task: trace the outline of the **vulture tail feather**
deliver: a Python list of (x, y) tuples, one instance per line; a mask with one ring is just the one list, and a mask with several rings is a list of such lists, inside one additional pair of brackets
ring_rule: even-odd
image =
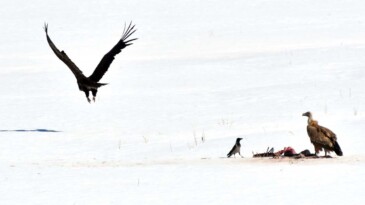
[(334, 151), (338, 156), (342, 156), (343, 154), (343, 153), (338, 143), (337, 142), (336, 140), (334, 143)]

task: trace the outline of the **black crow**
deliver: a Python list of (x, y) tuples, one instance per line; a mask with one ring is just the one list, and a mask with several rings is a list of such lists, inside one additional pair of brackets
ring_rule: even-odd
[(241, 143), (240, 145), (240, 140), (242, 140), (242, 138), (237, 138), (236, 141), (235, 145), (233, 147), (229, 153), (227, 155), (228, 158), (232, 156), (233, 154), (235, 158), (235, 156), (236, 152), (237, 153), (242, 157), (243, 157), (240, 153)]

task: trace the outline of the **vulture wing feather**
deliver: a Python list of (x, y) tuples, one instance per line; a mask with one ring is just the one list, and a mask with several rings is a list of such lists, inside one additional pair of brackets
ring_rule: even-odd
[(333, 138), (329, 137), (328, 134), (331, 133), (335, 134), (327, 128), (323, 129), (325, 127), (319, 126), (307, 126), (307, 131), (311, 141), (314, 145), (319, 146), (322, 148), (329, 149), (333, 149)]
[(136, 38), (134, 39), (127, 40), (127, 38), (131, 36), (136, 30), (134, 30), (134, 24), (133, 27), (131, 22), (126, 30), (126, 28), (124, 28), (123, 36), (122, 37), (114, 47), (106, 54), (104, 56), (93, 72), (89, 77), (89, 79), (95, 82), (101, 81), (100, 80), (107, 71), (111, 64), (114, 60), (116, 55), (120, 53), (122, 49), (130, 45), (132, 45), (131, 41), (137, 40)]
[(319, 131), (323, 133), (324, 135), (332, 140), (337, 140), (336, 134), (329, 129), (325, 127), (318, 125), (318, 127)]
[(332, 144), (331, 145), (332, 150), (339, 156), (343, 156), (343, 153), (339, 144), (338, 145), (336, 134), (329, 129), (325, 127), (318, 125), (320, 131), (330, 140)]
[(44, 29), (46, 33), (47, 41), (49, 45), (57, 57), (66, 64), (73, 73), (77, 79), (84, 78), (86, 78), (85, 77), (82, 72), (71, 60), (64, 51), (59, 51), (50, 38), (48, 34), (48, 24), (45, 24)]

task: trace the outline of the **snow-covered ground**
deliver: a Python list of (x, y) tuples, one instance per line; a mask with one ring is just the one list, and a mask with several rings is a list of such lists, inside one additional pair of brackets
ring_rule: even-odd
[[(14, 0), (0, 2), (1, 31), (0, 46), (0, 114), (0, 204), (227, 204), (231, 203), (254, 204), (364, 204), (365, 172), (364, 126), (365, 122), (365, 2), (358, 0), (317, 1), (313, 0), (206, 1), (131, 1)], [(119, 54), (102, 81), (110, 84), (100, 89), (95, 103), (88, 104), (83, 93), (78, 91), (76, 80), (66, 66), (53, 54), (46, 41), (43, 24), (48, 21), (50, 36), (58, 48), (66, 51), (69, 56), (87, 75), (91, 73), (101, 58), (120, 38), (125, 23), (133, 20), (138, 30), (134, 35), (139, 40)], [(315, 119), (335, 132), (344, 153), (343, 158), (333, 155), (333, 159), (281, 160), (251, 158), (253, 152), (264, 152), (269, 145), (277, 150), (289, 145), (299, 151), (313, 148), (306, 134), (306, 118), (301, 116), (305, 111), (312, 111)], [(246, 158), (224, 158), (238, 137), (243, 137), (242, 153)]]

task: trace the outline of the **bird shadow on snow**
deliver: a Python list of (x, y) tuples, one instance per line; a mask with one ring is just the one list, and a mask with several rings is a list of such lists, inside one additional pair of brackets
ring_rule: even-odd
[(34, 129), (30, 130), (24, 129), (18, 129), (14, 130), (0, 130), (0, 132), (62, 132), (60, 131), (48, 129)]

